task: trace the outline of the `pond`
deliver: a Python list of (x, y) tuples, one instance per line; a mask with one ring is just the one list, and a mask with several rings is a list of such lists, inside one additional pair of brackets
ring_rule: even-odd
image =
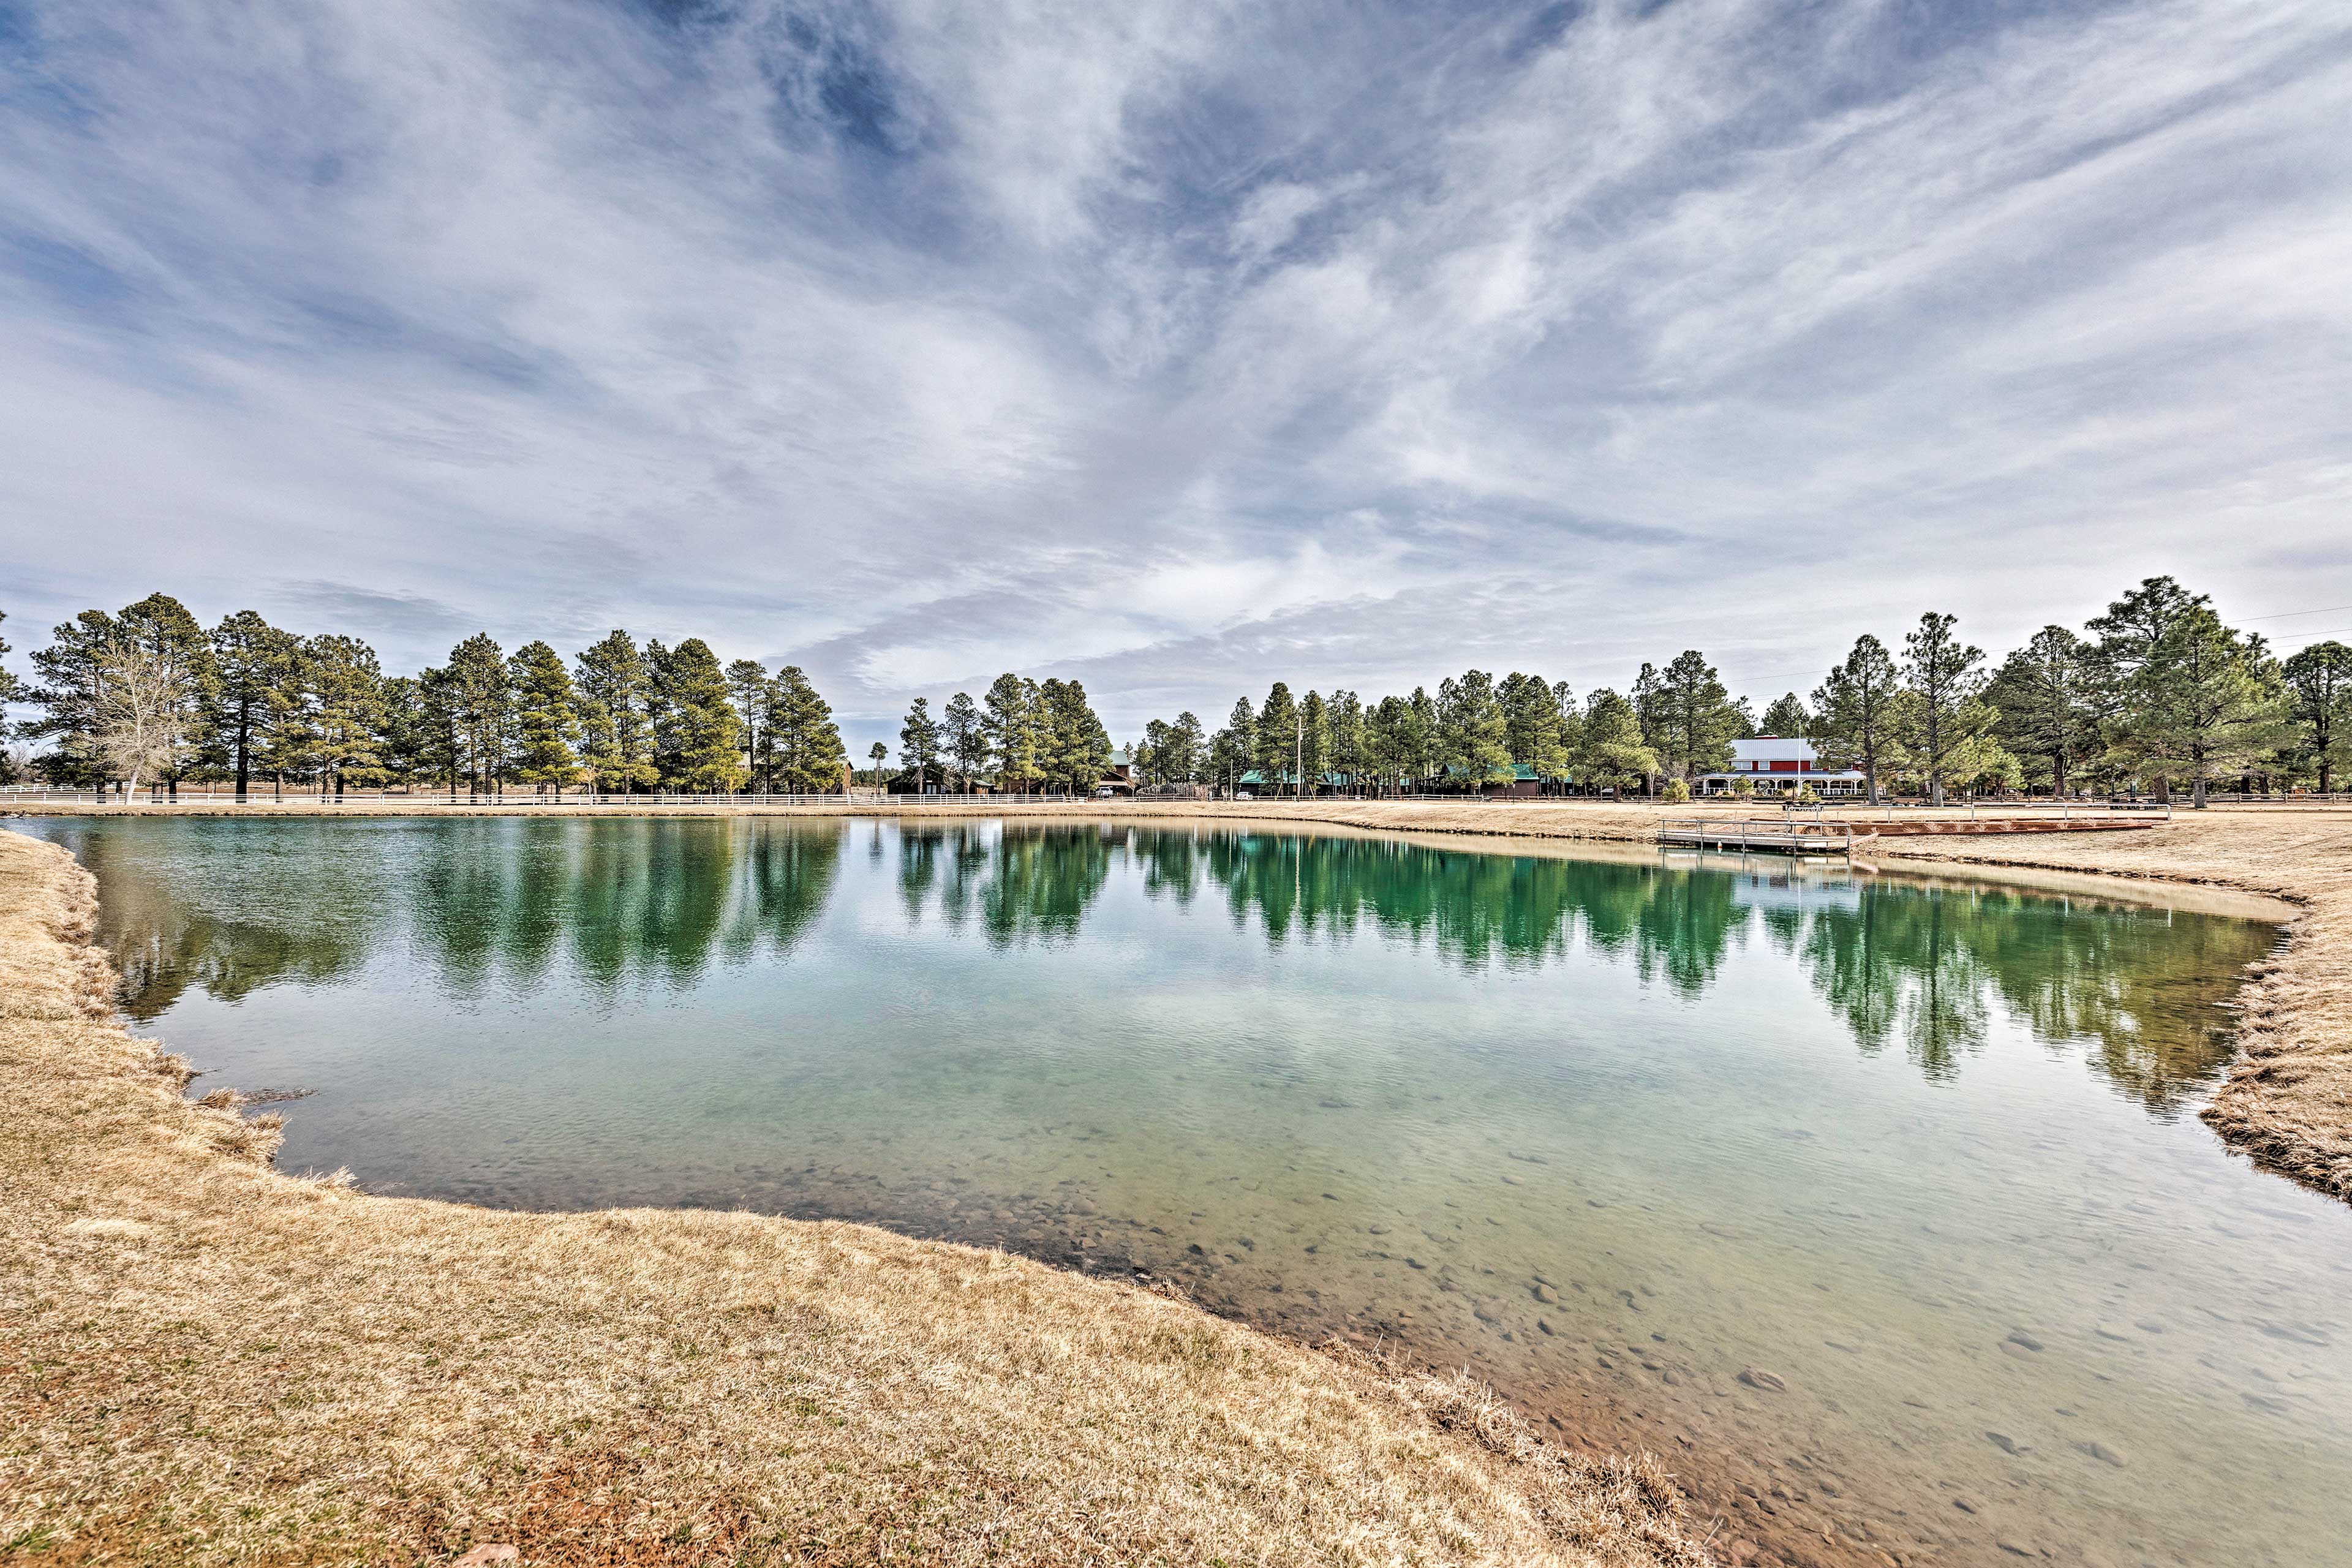
[(350, 818), (51, 818), (10, 825), (68, 845), (96, 872), (131, 1017), (207, 1071), (197, 1087), (290, 1091), (283, 1169), (349, 1168), (368, 1189), (509, 1205), (699, 1205), (855, 1219), (1177, 1284), (1215, 1311), (1310, 1340), (1336, 1333), (1483, 1375), (1567, 1440), (1657, 1450), (1691, 1488), (1727, 1561), (2308, 1564), (2352, 1558), (2352, 1212), (2249, 1167), (2194, 1117), (2231, 1056), (2231, 1001), (2244, 965), (2275, 947), (2273, 924), (2136, 901), (1649, 850), (1487, 853), (1471, 845), (1189, 823)]

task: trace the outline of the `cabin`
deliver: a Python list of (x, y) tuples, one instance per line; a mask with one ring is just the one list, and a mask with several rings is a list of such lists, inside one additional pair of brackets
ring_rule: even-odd
[(1757, 795), (1791, 794), (1809, 786), (1824, 798), (1864, 795), (1866, 778), (1858, 769), (1832, 767), (1822, 761), (1814, 745), (1806, 739), (1763, 736), (1732, 741), (1733, 759), (1726, 770), (1700, 774), (1694, 784), (1701, 795), (1731, 795), (1737, 782), (1744, 779)]
[(987, 795), (996, 793), (994, 787), (979, 779), (961, 780), (945, 768), (934, 767), (924, 771), (919, 790), (915, 771), (907, 770), (891, 778), (885, 785), (885, 794), (894, 795)]
[(1509, 778), (1471, 782), (1470, 769), (1461, 764), (1449, 764), (1440, 773), (1422, 781), (1418, 793), (1429, 795), (1475, 795), (1486, 799), (1530, 798), (1567, 793), (1570, 786), (1563, 780), (1548, 780), (1528, 763), (1512, 763)]
[[(1245, 793), (1263, 797), (1289, 796), (1296, 793), (1297, 774), (1289, 769), (1271, 774), (1254, 769), (1243, 773), (1234, 782), (1236, 795)], [(1355, 791), (1358, 781), (1354, 775), (1342, 772), (1326, 771), (1310, 781), (1309, 793), (1316, 795), (1336, 795)]]

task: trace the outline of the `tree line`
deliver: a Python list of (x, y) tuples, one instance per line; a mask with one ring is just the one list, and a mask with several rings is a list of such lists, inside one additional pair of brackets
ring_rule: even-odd
[[(1213, 733), (1193, 712), (1150, 721), (1122, 752), (1146, 785), (1389, 793), (1536, 778), (1557, 789), (1685, 794), (1698, 776), (1727, 766), (1734, 739), (1759, 734), (1810, 739), (1830, 765), (1857, 769), (1872, 801), (1892, 788), (1941, 800), (1951, 791), (2205, 793), (2221, 778), (2333, 787), (2352, 746), (2352, 647), (2325, 640), (2284, 659), (2169, 576), (2148, 577), (2076, 630), (2046, 626), (1996, 665), (1943, 613), (1927, 612), (1895, 648), (1864, 633), (1809, 696), (1787, 691), (1757, 713), (1696, 648), (1578, 699), (1565, 681), (1472, 669), (1400, 697), (1305, 691), (1277, 679), (1260, 703), (1242, 698)], [(619, 629), (567, 661), (544, 640), (507, 654), (486, 634), (466, 638), (439, 668), (386, 678), (368, 644), (350, 635), (296, 636), (243, 610), (206, 630), (174, 599), (157, 593), (113, 615), (89, 610), (55, 629), (28, 687), (0, 667), (0, 702), (33, 705), (31, 771), (65, 786), (267, 780), (272, 789), (426, 784), (466, 789), (829, 793), (844, 788), (848, 763), (830, 709), (799, 668), (720, 661), (701, 638), (639, 644)], [(898, 763), (913, 787), (1090, 791), (1116, 753), (1080, 682), (1003, 673), (977, 699), (915, 700), (899, 729)], [(878, 784), (889, 749), (877, 742), (869, 754)]]
[(751, 659), (722, 666), (704, 640), (689, 637), (672, 647), (615, 630), (567, 662), (547, 641), (532, 641), (509, 655), (485, 633), (460, 641), (443, 664), (412, 676), (385, 676), (367, 642), (347, 635), (299, 636), (243, 610), (206, 630), (176, 599), (157, 593), (114, 614), (90, 609), (54, 629), (49, 646), (33, 653), (34, 686), (0, 670), (0, 700), (39, 709), (19, 732), (46, 748), (30, 759), (31, 772), (69, 788), (233, 781), (240, 796), (262, 780), (275, 792), (404, 784), (498, 794), (511, 785), (547, 793), (582, 785), (603, 791), (841, 793), (847, 763), (831, 710), (797, 666), (772, 672)]
[(1758, 711), (1731, 694), (1701, 650), (1641, 667), (1627, 689), (1597, 688), (1579, 701), (1565, 682), (1470, 670), (1427, 689), (1367, 701), (1349, 690), (1297, 696), (1278, 680), (1257, 705), (1243, 698), (1213, 735), (1192, 712), (1148, 723), (1129, 753), (1148, 784), (1238, 785), (1253, 773), (1259, 787), (1297, 792), (1335, 785), (1389, 793), (1436, 782), (1461, 788), (1530, 776), (1558, 787), (1685, 795), (1700, 775), (1727, 768), (1735, 739), (1762, 735), (1809, 739), (1830, 766), (1858, 770), (1872, 803), (1892, 789), (1943, 801), (1948, 792), (2127, 790), (2165, 798), (2185, 789), (2200, 803), (2219, 778), (2333, 788), (2352, 748), (2352, 647), (2326, 640), (2280, 660), (2260, 637), (2224, 625), (2206, 596), (2160, 575), (2146, 579), (2076, 631), (2049, 625), (1997, 664), (1960, 636), (1955, 616), (1928, 611), (1894, 648), (1865, 632), (1809, 697), (1788, 691)]

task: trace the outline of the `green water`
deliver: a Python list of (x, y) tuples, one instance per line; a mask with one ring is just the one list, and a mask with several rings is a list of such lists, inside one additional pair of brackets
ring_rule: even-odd
[(1757, 1561), (1955, 1563), (2319, 1563), (2352, 1561), (2352, 1214), (2231, 1157), (2193, 1115), (2229, 1060), (2228, 1001), (2242, 966), (2275, 945), (2270, 925), (2133, 904), (1916, 884), (1789, 863), (1528, 858), (1351, 837), (970, 822), (112, 818), (12, 824), (69, 845), (97, 873), (131, 1016), (209, 1072), (197, 1087), (315, 1091), (286, 1104), (285, 1169), (349, 1167), (369, 1188), (520, 1205), (706, 1205), (853, 1218), (1178, 1282), (1214, 1310), (1307, 1337), (1339, 1331), (1476, 1371), (1569, 1435), (1659, 1450)]

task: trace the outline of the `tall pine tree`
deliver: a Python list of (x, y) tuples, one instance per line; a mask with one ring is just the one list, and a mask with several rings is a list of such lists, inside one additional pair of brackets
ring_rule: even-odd
[(577, 699), (572, 678), (560, 655), (545, 641), (533, 641), (517, 651), (509, 664), (512, 693), (512, 772), (518, 781), (530, 784), (536, 792), (561, 791), (577, 780), (580, 763), (573, 748), (579, 734)]
[(652, 702), (654, 756), (662, 784), (673, 790), (697, 794), (730, 793), (741, 788), (742, 770), (739, 762), (740, 724), (732, 706), (725, 676), (716, 656), (701, 638), (688, 637), (670, 650), (652, 642), (647, 649)]
[(625, 629), (617, 629), (576, 657), (575, 703), (580, 723), (579, 750), (581, 762), (593, 789), (605, 793), (632, 793), (651, 787), (660, 776), (652, 758), (649, 710), (651, 696), (650, 673), (643, 655)]

